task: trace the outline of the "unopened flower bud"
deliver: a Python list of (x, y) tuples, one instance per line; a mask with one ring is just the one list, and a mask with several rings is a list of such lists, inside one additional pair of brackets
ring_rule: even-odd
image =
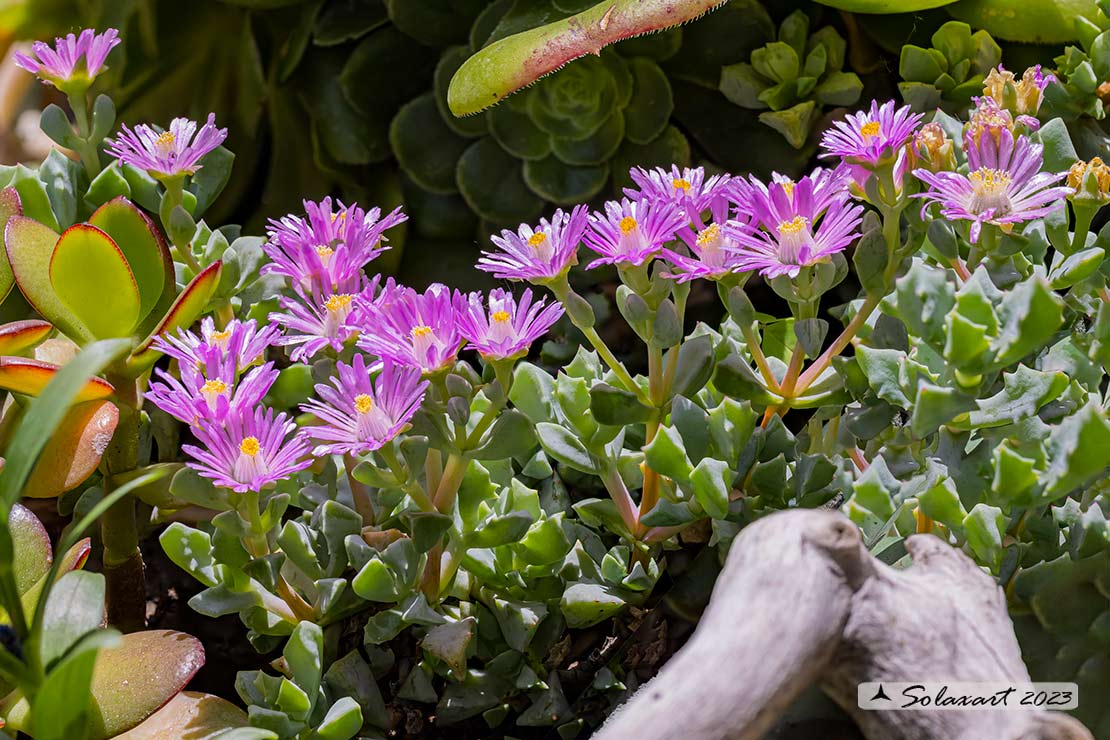
[(1039, 111), (1043, 98), (1044, 89), (1057, 79), (1052, 75), (1043, 73), (1040, 64), (1025, 70), (1020, 80), (1011, 72), (1000, 66), (996, 69), (992, 69), (984, 81), (984, 95), (994, 100), (998, 106), (1016, 116), (1024, 116), (1035, 117)]
[(1110, 202), (1110, 167), (1105, 164), (1101, 158), (1096, 157), (1088, 162), (1078, 161), (1069, 169), (1067, 179), (1067, 186), (1074, 191), (1071, 197), (1073, 201), (1103, 204)]
[(917, 132), (913, 141), (913, 151), (915, 155), (927, 169), (933, 172), (954, 170), (956, 166), (953, 144), (940, 124), (934, 122), (926, 124)]

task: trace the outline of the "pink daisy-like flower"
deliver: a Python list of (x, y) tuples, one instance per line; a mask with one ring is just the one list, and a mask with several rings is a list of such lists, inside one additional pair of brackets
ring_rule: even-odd
[(305, 433), (321, 444), (313, 450), (313, 455), (332, 454), (362, 454), (378, 449), (396, 437), (410, 421), (422, 403), (429, 382), (422, 381), (419, 369), (385, 362), (376, 379), (372, 379), (362, 356), (356, 354), (351, 365), (337, 363), (337, 376), (331, 379), (331, 384), (317, 384), (314, 389), (321, 400), (312, 399), (300, 408), (322, 420), (323, 425), (306, 427)]
[(434, 373), (453, 364), (464, 340), (460, 333), (452, 291), (443, 284), (432, 284), (422, 293), (394, 283), (391, 278), (376, 300), (360, 300), (357, 317), (354, 321), (360, 329), (358, 347), (384, 360), (389, 360), (403, 366), (416, 367), (427, 373)]
[(500, 236), (491, 236), (490, 240), (500, 251), (484, 251), (477, 264), (478, 269), (492, 273), (499, 279), (523, 280), (538, 284), (545, 284), (565, 274), (577, 261), (577, 250), (587, 225), (587, 207), (579, 205), (568, 214), (560, 209), (555, 211), (550, 221), (543, 218), (536, 228), (523, 223), (516, 233), (505, 229)]
[(333, 213), (332, 200), (327, 197), (318, 203), (304, 200), (305, 217), (291, 214), (269, 222), (269, 242), (264, 248), (272, 263), (263, 267), (263, 272), (281, 275), (308, 290), (317, 289), (342, 293), (356, 292), (360, 289), (364, 267), (389, 248), (383, 235), (384, 231), (406, 220), (407, 216), (398, 208), (382, 217), (380, 209), (374, 208), (366, 211), (356, 205), (346, 206), (338, 202), (338, 210)]
[(293, 347), (289, 357), (295, 362), (306, 362), (328, 346), (338, 353), (347, 342), (358, 334), (357, 328), (351, 324), (350, 318), (360, 295), (366, 294), (373, 295), (378, 279), (377, 275), (361, 293), (339, 293), (314, 289), (309, 293), (297, 285), (294, 297), (284, 296), (279, 300), (283, 312), (275, 312), (268, 315), (271, 321), (283, 327), (283, 335), (275, 340), (276, 345)]
[(182, 449), (194, 459), (189, 465), (202, 476), (211, 479), (218, 485), (236, 492), (259, 491), (271, 484), (284, 479), (309, 466), (313, 460), (309, 457), (309, 443), (297, 430), (297, 425), (284, 413), (275, 414), (273, 409), (254, 408), (252, 412), (246, 409), (229, 415), (222, 424), (207, 424), (196, 427), (193, 431), (201, 445), (183, 445)]
[(711, 202), (710, 209), (712, 219), (709, 225), (696, 231), (688, 226), (679, 231), (678, 235), (688, 247), (690, 255), (685, 255), (670, 249), (663, 249), (663, 257), (674, 269), (665, 275), (680, 282), (687, 282), (700, 278), (711, 280), (718, 280), (740, 269), (741, 265), (735, 250), (738, 246), (731, 236), (731, 230), (747, 228), (747, 222), (730, 217), (731, 204), (727, 199), (718, 197)]
[(730, 228), (728, 233), (737, 245), (734, 249), (740, 270), (757, 270), (766, 277), (785, 275), (796, 277), (804, 266), (812, 265), (846, 248), (859, 234), (857, 228), (862, 221), (863, 206), (851, 204), (847, 189), (836, 188), (843, 175), (815, 173), (795, 183), (779, 176), (768, 186), (753, 178), (748, 193), (753, 220), (750, 227)]
[(160, 335), (155, 338), (153, 345), (155, 349), (176, 359), (181, 363), (202, 369), (208, 356), (213, 349), (219, 357), (235, 357), (237, 371), (241, 372), (261, 358), (268, 347), (275, 343), (280, 333), (278, 327), (270, 325), (258, 330), (256, 320), (241, 321), (234, 318), (223, 330), (217, 330), (212, 317), (206, 317), (201, 321), (200, 335), (187, 330), (179, 330), (177, 335)]
[(159, 132), (147, 124), (140, 124), (131, 130), (126, 124), (122, 125), (120, 134), (113, 140), (108, 141), (108, 153), (123, 163), (147, 171), (151, 176), (169, 178), (193, 174), (200, 168), (199, 160), (222, 144), (227, 136), (227, 129), (216, 128), (214, 114), (209, 114), (207, 121), (198, 131), (196, 122), (185, 118), (174, 118), (167, 130)]
[(873, 100), (869, 110), (848, 115), (843, 121), (834, 122), (822, 137), (821, 146), (826, 150), (822, 157), (840, 157), (847, 163), (876, 167), (881, 161), (892, 157), (911, 137), (924, 116), (912, 112), (909, 106), (895, 107), (895, 101), (888, 101), (881, 106)]
[[(32, 45), (32, 54), (16, 53), (13, 58), (16, 65), (40, 77), (43, 81), (61, 89), (69, 87), (69, 83), (77, 83), (83, 89), (93, 82), (103, 69), (105, 60), (112, 48), (121, 43), (116, 29), (110, 28), (98, 35), (94, 29), (85, 29), (78, 35), (71, 33), (63, 38), (56, 38), (54, 48), (39, 40)], [(85, 69), (81, 72), (76, 67), (83, 57), (85, 62)]]
[(601, 256), (590, 263), (586, 269), (593, 269), (601, 265), (624, 263), (638, 266), (660, 254), (664, 244), (676, 238), (677, 231), (687, 223), (685, 212), (672, 202), (654, 201), (644, 198), (634, 201), (626, 198), (619, 202), (611, 201), (605, 203), (605, 213), (596, 212), (590, 216), (591, 229), (584, 234), (586, 244)]
[(180, 365), (180, 379), (161, 369), (156, 370), (157, 380), (151, 383), (144, 397), (162, 410), (187, 424), (194, 425), (202, 421), (221, 421), (231, 413), (250, 409), (259, 403), (275, 382), (278, 374), (271, 362), (252, 369), (238, 382), (235, 356), (220, 356), (218, 350), (210, 348), (200, 368), (187, 364)]
[(995, 224), (1007, 232), (1016, 224), (1042, 217), (1060, 207), (1070, 190), (1065, 186), (1055, 186), (1067, 173), (1040, 172), (1043, 161), (1043, 147), (1032, 143), (1024, 136), (1015, 137), (1007, 128), (997, 131), (997, 137), (988, 129), (983, 129), (977, 137), (967, 137), (965, 144), (969, 174), (945, 171), (935, 173), (924, 169), (915, 170), (912, 174), (929, 186), (929, 190), (916, 196), (926, 200), (923, 210), (933, 203), (939, 204), (941, 213), (945, 218), (971, 221), (970, 240), (977, 243), (983, 223)]
[(461, 333), (471, 347), (488, 359), (506, 359), (520, 357), (527, 353), (532, 343), (545, 334), (563, 314), (563, 307), (557, 303), (546, 305), (543, 299), (534, 302), (531, 290), (526, 288), (518, 302), (508, 290), (494, 289), (489, 293), (488, 304), (478, 292), (456, 298), (458, 322)]
[(700, 167), (679, 169), (677, 165), (672, 165), (669, 172), (661, 167), (648, 170), (637, 167), (630, 169), (630, 176), (640, 191), (628, 188), (624, 190), (625, 195), (633, 200), (646, 199), (653, 201), (672, 202), (686, 209), (691, 217), (709, 208), (712, 202), (725, 194), (731, 178), (726, 174), (714, 175), (706, 178), (704, 168)]

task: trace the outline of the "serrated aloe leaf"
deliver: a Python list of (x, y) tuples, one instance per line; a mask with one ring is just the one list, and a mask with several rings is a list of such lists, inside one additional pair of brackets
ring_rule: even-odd
[(159, 230), (148, 217), (128, 200), (121, 197), (104, 204), (91, 215), (88, 222), (108, 235), (116, 244), (126, 260), (135, 280), (140, 296), (139, 318), (144, 318), (150, 314), (165, 291), (173, 289), (173, 262), (167, 246)]
[(49, 265), (50, 282), (59, 299), (99, 338), (122, 337), (130, 334), (140, 318), (140, 295), (136, 280), (122, 251), (107, 234), (94, 226), (79, 223), (66, 230), (56, 244)]
[(11, 534), (14, 555), (13, 572), (19, 594), (26, 593), (49, 569), (53, 559), (53, 552), (49, 537), (42, 523), (29, 509), (17, 503), (12, 508), (8, 516), (8, 527)]
[(12, 322), (0, 325), (0, 355), (13, 355), (34, 346), (46, 338), (53, 329), (51, 324), (44, 321), (31, 319)]
[(101, 400), (78, 404), (71, 408), (44, 448), (24, 488), (23, 495), (30, 498), (51, 498), (73, 489), (87, 479), (96, 469), (115, 431), (119, 416), (118, 408), (108, 400)]
[(600, 3), (574, 16), (501, 39), (481, 50), (465, 62), (452, 78), (448, 93), (448, 106), (457, 117), (478, 112), (569, 62), (587, 54), (598, 54), (603, 47), (626, 38), (665, 29), (695, 18), (721, 5), (721, 0), (617, 0), (611, 3)]
[(103, 740), (117, 735), (136, 726), (164, 706), (180, 692), (205, 661), (204, 649), (199, 640), (187, 634), (169, 630), (151, 630), (124, 635), (119, 646), (101, 651), (97, 658), (90, 689), (93, 704), (88, 730), (90, 740)]
[(34, 310), (71, 338), (79, 342), (92, 341), (93, 335), (89, 329), (59, 298), (49, 280), (49, 265), (54, 248), (59, 238), (57, 233), (35, 220), (22, 216), (11, 216), (6, 223), (4, 241), (7, 259), (13, 272), (15, 283)]
[[(2, 234), (7, 222), (10, 217), (22, 214), (21, 202), (17, 191), (11, 187), (0, 190), (0, 234)], [(5, 252), (0, 257), (0, 303), (6, 298), (15, 284), (14, 276)]]
[(249, 727), (248, 716), (242, 709), (220, 697), (199, 692), (185, 691), (178, 694), (167, 704), (134, 728), (116, 736), (113, 740), (148, 740), (161, 737), (186, 737), (195, 740), (206, 740), (220, 736), (235, 728)]
[[(60, 369), (57, 365), (32, 359), (19, 357), (0, 357), (0, 388), (17, 393), (34, 396), (38, 396)], [(107, 398), (114, 392), (113, 386), (102, 378), (94, 377), (88, 380), (73, 400), (74, 404)]]
[(222, 266), (221, 261), (216, 261), (197, 274), (194, 278), (177, 297), (157, 326), (132, 354), (127, 363), (128, 372), (136, 375), (151, 366), (161, 354), (152, 349), (154, 338), (160, 335), (173, 333), (194, 323), (204, 310), (219, 283)]

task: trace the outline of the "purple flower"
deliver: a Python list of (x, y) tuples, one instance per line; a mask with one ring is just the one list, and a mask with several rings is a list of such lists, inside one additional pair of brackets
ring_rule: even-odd
[(198, 132), (196, 122), (185, 118), (174, 118), (167, 130), (160, 133), (149, 125), (139, 124), (132, 130), (125, 124), (121, 126), (121, 132), (115, 140), (108, 141), (107, 151), (121, 162), (145, 170), (153, 176), (169, 178), (194, 174), (200, 167), (199, 160), (217, 147), (226, 139), (227, 129), (216, 128), (214, 114), (209, 114), (207, 121)]
[(280, 333), (276, 326), (271, 325), (259, 330), (254, 319), (244, 322), (234, 318), (223, 330), (216, 330), (212, 317), (202, 319), (200, 335), (186, 330), (179, 330), (177, 335), (161, 335), (155, 338), (153, 345), (155, 349), (177, 359), (180, 363), (203, 369), (206, 358), (210, 356), (210, 352), (215, 351), (218, 357), (235, 357), (237, 371), (241, 372), (261, 358), (269, 346), (275, 343)]
[(753, 178), (747, 191), (753, 219), (750, 227), (730, 227), (728, 231), (735, 244), (736, 261), (740, 270), (757, 270), (766, 277), (785, 275), (796, 277), (803, 266), (811, 265), (845, 249), (859, 234), (857, 229), (862, 219), (863, 206), (852, 205), (844, 184), (844, 175), (838, 171), (830, 173), (818, 171), (796, 182), (778, 176), (768, 186)]
[(842, 121), (834, 122), (822, 137), (821, 145), (826, 151), (821, 157), (840, 157), (850, 164), (858, 164), (875, 167), (882, 161), (891, 157), (910, 139), (923, 116), (912, 112), (908, 105), (895, 109), (895, 101), (889, 101), (880, 106), (873, 100), (869, 111), (850, 114)]
[(422, 293), (395, 283), (390, 279), (377, 300), (361, 300), (356, 322), (360, 330), (358, 346), (365, 351), (403, 366), (415, 367), (427, 373), (434, 373), (453, 364), (463, 341), (459, 328), (451, 290), (442, 284), (432, 284)]
[(619, 202), (611, 201), (605, 203), (605, 213), (596, 212), (590, 216), (591, 229), (585, 233), (584, 238), (589, 247), (602, 256), (587, 265), (588, 270), (606, 264), (624, 263), (639, 266), (660, 253), (665, 243), (674, 239), (678, 230), (686, 224), (686, 215), (672, 202), (651, 201), (645, 197), (635, 201), (626, 198)]
[(721, 197), (727, 189), (730, 179), (728, 174), (714, 175), (706, 179), (704, 168), (700, 167), (679, 169), (677, 165), (672, 165), (670, 172), (658, 166), (651, 170), (635, 167), (630, 170), (630, 176), (640, 191), (628, 188), (624, 190), (625, 195), (634, 200), (645, 199), (652, 201), (672, 202), (690, 211), (691, 215), (699, 213), (710, 207), (713, 201)]
[(563, 307), (557, 303), (545, 306), (545, 301), (541, 300), (534, 302), (531, 290), (526, 288), (518, 303), (509, 291), (494, 288), (489, 294), (488, 307), (480, 292), (456, 297), (458, 321), (461, 334), (482, 356), (491, 359), (507, 359), (520, 357), (527, 353), (532, 343), (545, 334), (563, 314)]
[(915, 170), (912, 174), (929, 186), (929, 190), (916, 196), (927, 200), (923, 210), (933, 203), (940, 203), (940, 212), (946, 219), (971, 220), (970, 241), (977, 242), (983, 223), (995, 224), (1007, 232), (1016, 224), (1045, 216), (1058, 207), (1070, 191), (1066, 186), (1054, 187), (1067, 173), (1039, 173), (1043, 160), (1043, 147), (1032, 143), (1024, 136), (1015, 137), (1006, 127), (995, 132), (984, 127), (977, 137), (967, 137), (965, 144), (969, 174), (946, 171), (934, 173), (924, 169)]
[(535, 229), (527, 224), (522, 224), (516, 233), (505, 229), (499, 236), (491, 236), (490, 240), (500, 251), (494, 252), (484, 251), (477, 265), (478, 269), (492, 273), (499, 279), (524, 280), (537, 284), (545, 284), (565, 274), (571, 266), (577, 264), (577, 250), (587, 225), (587, 206), (576, 206), (569, 214), (560, 209), (555, 211), (550, 221), (543, 219)]
[[(104, 67), (104, 62), (110, 50), (120, 43), (117, 29), (110, 28), (100, 35), (93, 29), (86, 29), (76, 36), (72, 33), (63, 38), (56, 38), (54, 48), (38, 40), (32, 46), (32, 54), (16, 53), (13, 58), (16, 65), (39, 76), (43, 81), (52, 84), (60, 89), (67, 87), (70, 82), (78, 83), (82, 90), (92, 83)], [(85, 63), (85, 71), (77, 71), (77, 65), (83, 56)]]
[(407, 425), (422, 403), (429, 382), (421, 380), (421, 372), (415, 368), (398, 366), (386, 361), (376, 380), (372, 380), (361, 355), (356, 354), (351, 365), (337, 363), (338, 376), (331, 379), (331, 385), (319, 384), (314, 387), (321, 400), (312, 399), (300, 408), (314, 415), (324, 424), (305, 428), (306, 434), (322, 443), (313, 450), (313, 455), (332, 454), (362, 454), (378, 449), (393, 439)]
[(222, 424), (204, 424), (193, 429), (200, 446), (183, 445), (182, 449), (196, 461), (188, 464), (202, 476), (236, 492), (258, 491), (311, 465), (308, 441), (297, 432), (297, 425), (284, 413), (274, 414), (273, 410), (258, 407), (252, 411), (245, 409), (229, 415)]
[(235, 356), (220, 356), (218, 349), (210, 348), (202, 365), (203, 370), (187, 363), (180, 366), (180, 379), (161, 369), (155, 370), (159, 380), (152, 382), (145, 398), (162, 410), (191, 426), (203, 421), (221, 421), (231, 413), (249, 410), (260, 402), (276, 380), (278, 373), (270, 363), (254, 368), (238, 382)]
[(406, 220), (406, 216), (397, 208), (382, 218), (380, 209), (374, 208), (367, 212), (356, 205), (348, 206), (338, 203), (338, 211), (333, 213), (331, 197), (327, 197), (318, 203), (304, 201), (306, 216), (287, 215), (278, 220), (270, 220), (269, 242), (264, 248), (273, 263), (263, 267), (263, 272), (280, 275), (305, 288), (344, 293), (359, 292), (363, 276), (362, 270), (367, 264), (389, 248), (385, 243), (384, 231)]
[(663, 249), (663, 256), (673, 269), (667, 276), (681, 282), (687, 282), (699, 278), (718, 280), (740, 269), (740, 263), (735, 249), (738, 245), (730, 235), (732, 229), (746, 228), (745, 221), (730, 219), (730, 204), (728, 200), (718, 197), (710, 205), (712, 220), (709, 225), (696, 231), (688, 226), (679, 231), (678, 235), (686, 244), (690, 252), (689, 256), (667, 249)]
[[(290, 358), (295, 362), (308, 361), (327, 346), (338, 352), (342, 350), (345, 344), (358, 333), (356, 328), (350, 324), (349, 318), (355, 307), (356, 300), (361, 293), (336, 293), (315, 288), (309, 293), (297, 285), (294, 297), (283, 296), (279, 301), (283, 311), (269, 314), (270, 320), (284, 328), (283, 336), (276, 339), (274, 343), (281, 346), (293, 346)], [(372, 296), (378, 280), (377, 276), (362, 292)]]

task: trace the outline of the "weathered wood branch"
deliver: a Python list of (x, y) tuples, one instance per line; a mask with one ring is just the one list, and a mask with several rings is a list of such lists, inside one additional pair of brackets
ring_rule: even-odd
[(915, 563), (907, 570), (892, 569), (866, 552), (857, 528), (842, 515), (827, 511), (793, 510), (766, 517), (745, 528), (735, 541), (696, 634), (656, 677), (639, 690), (594, 736), (596, 740), (754, 740), (762, 736), (802, 691), (816, 682), (849, 713), (869, 740), (1091, 740), (1091, 734), (1071, 716), (1043, 711), (863, 711), (857, 708), (856, 686), (869, 681), (1029, 682), (1000, 586), (968, 557), (930, 534), (910, 537), (905, 544)]

